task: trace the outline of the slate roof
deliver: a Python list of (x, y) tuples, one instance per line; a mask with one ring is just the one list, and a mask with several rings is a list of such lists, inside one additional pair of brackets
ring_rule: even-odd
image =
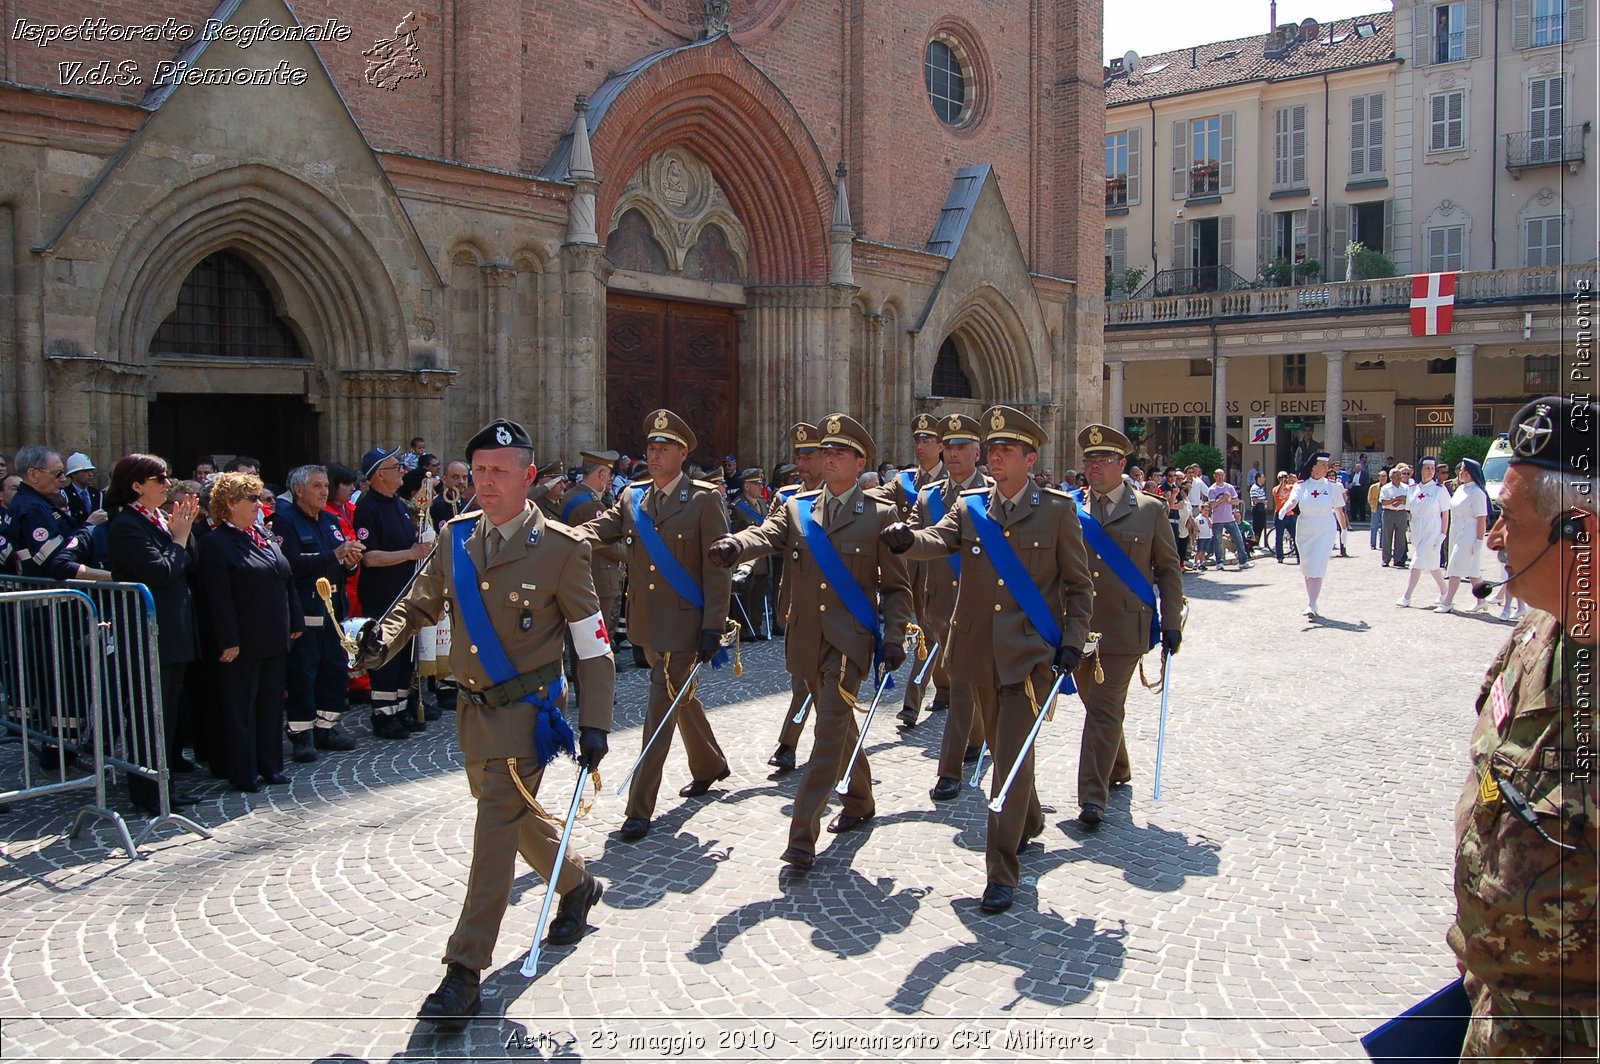
[(993, 168), (988, 164), (979, 164), (962, 168), (956, 174), (933, 231), (924, 249), (930, 253), (952, 258), (960, 244), (984, 183)]
[[(1134, 76), (1108, 72), (1105, 83), (1107, 107), (1253, 82), (1281, 80), (1358, 67), (1393, 59), (1396, 53), (1393, 12), (1381, 12), (1320, 24), (1315, 40), (1299, 41), (1270, 59), (1265, 53), (1272, 35), (1266, 34), (1213, 43), (1142, 57)], [(1369, 23), (1375, 32), (1363, 37), (1356, 26)]]

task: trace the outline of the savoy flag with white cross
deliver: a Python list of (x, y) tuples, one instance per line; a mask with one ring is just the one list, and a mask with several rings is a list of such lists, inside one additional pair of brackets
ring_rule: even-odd
[(1413, 274), (1410, 306), (1411, 336), (1432, 336), (1452, 333), (1453, 313), (1456, 297), (1456, 272)]

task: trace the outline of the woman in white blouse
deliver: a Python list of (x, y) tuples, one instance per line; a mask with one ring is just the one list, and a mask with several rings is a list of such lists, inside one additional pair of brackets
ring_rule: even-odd
[(1410, 515), (1411, 548), (1410, 571), (1405, 592), (1396, 602), (1396, 606), (1407, 607), (1423, 572), (1429, 573), (1437, 584), (1440, 604), (1444, 602), (1447, 586), (1441, 571), (1442, 542), (1449, 525), (1450, 493), (1444, 485), (1435, 481), (1436, 459), (1426, 455), (1419, 463), (1417, 482), (1408, 490), (1407, 505)]
[(1336, 483), (1325, 478), (1330, 466), (1330, 454), (1324, 452), (1314, 455), (1300, 471), (1301, 479), (1294, 486), (1278, 513), (1283, 519), (1295, 512), (1299, 513), (1296, 536), (1308, 602), (1305, 612), (1307, 620), (1318, 619), (1318, 599), (1334, 544), (1335, 532), (1347, 526), (1342, 491)]

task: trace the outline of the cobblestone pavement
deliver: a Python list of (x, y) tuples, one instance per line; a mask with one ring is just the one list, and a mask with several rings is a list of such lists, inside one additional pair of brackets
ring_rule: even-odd
[[(703, 690), (735, 774), (704, 799), (676, 799), (687, 770), (674, 752), (652, 834), (635, 845), (617, 839), (622, 803), (610, 794), (639, 749), (645, 673), (624, 667), (605, 795), (574, 840), (609, 886), (582, 943), (547, 950), (536, 981), (518, 974), (544, 888), (531, 873), (521, 877), (485, 987), (485, 1016), (459, 1036), (441, 1036), (410, 1018), (441, 975), (439, 958), (462, 899), (474, 815), (448, 719), (407, 743), (362, 740), (359, 750), (290, 769), (293, 785), (243, 797), (206, 778), (196, 816), (216, 838), (164, 834), (135, 862), (117, 855), (104, 826), (67, 840), (74, 802), (64, 797), (21, 803), (0, 820), (0, 1056), (23, 1059), (720, 1059), (1361, 1059), (1357, 1036), (1450, 980), (1451, 822), (1481, 673), (1510, 628), (1485, 616), (1442, 616), (1393, 606), (1403, 574), (1380, 568), (1362, 533), (1330, 568), (1322, 623), (1307, 624), (1298, 568), (1263, 559), (1249, 571), (1188, 577), (1191, 625), (1174, 670), (1162, 802), (1151, 800), (1159, 700), (1136, 686), (1127, 724), (1135, 783), (1116, 792), (1103, 830), (1086, 836), (1073, 819), (1079, 716), (1067, 706), (1041, 734), (1039, 780), (1048, 820), (1044, 847), (1027, 851), (1016, 907), (999, 917), (980, 914), (984, 802), (975, 790), (939, 807), (930, 802), (941, 718), (901, 735), (883, 712), (869, 735), (879, 814), (868, 829), (825, 839), (815, 869), (801, 877), (779, 871), (796, 774), (772, 781), (765, 766), (788, 695), (780, 643), (746, 644), (744, 678), (717, 672)], [(544, 799), (565, 810), (574, 772), (566, 762), (553, 769)], [(17, 766), (14, 746), (0, 760), (0, 780)]]

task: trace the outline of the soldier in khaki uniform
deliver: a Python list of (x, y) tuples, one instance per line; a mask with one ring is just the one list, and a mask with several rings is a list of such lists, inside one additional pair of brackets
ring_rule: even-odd
[[(812, 866), (823, 813), (836, 783), (841, 779), (859, 735), (854, 713), (863, 678), (872, 677), (877, 653), (885, 670), (894, 671), (905, 661), (904, 636), (913, 616), (906, 565), (880, 544), (879, 533), (895, 519), (894, 507), (857, 486), (859, 478), (873, 456), (873, 442), (861, 424), (842, 414), (832, 414), (821, 422), (822, 490), (798, 494), (761, 525), (722, 539), (712, 546), (711, 557), (718, 565), (731, 565), (742, 559), (786, 551), (790, 601), (790, 625), (785, 643), (788, 671), (804, 679), (814, 695), (815, 740), (804, 780), (794, 803), (789, 844), (779, 859), (801, 871)], [(881, 632), (881, 641), (849, 610), (835, 580), (828, 577), (804, 532), (806, 513), (825, 532), (826, 540), (881, 621), (868, 617)], [(827, 825), (830, 833), (846, 832), (871, 819), (875, 812), (867, 757), (856, 759), (841, 812)]]
[[(914, 529), (931, 527), (957, 505), (961, 492), (992, 487), (993, 481), (977, 470), (982, 434), (980, 422), (967, 415), (953, 414), (938, 419), (946, 478), (923, 489), (908, 522)], [(942, 739), (936, 783), (929, 795), (935, 801), (947, 801), (960, 795), (961, 766), (969, 756), (975, 761), (983, 738), (983, 723), (976, 711), (970, 686), (942, 681), (938, 687), (947, 691), (949, 710)], [(928, 642), (941, 648), (931, 670), (937, 679), (945, 675), (952, 619), (963, 556), (958, 552), (943, 559), (916, 564), (922, 575), (921, 614)]]
[[(461, 686), (456, 729), (477, 811), (471, 869), (461, 916), (445, 950), (446, 976), (418, 1015), (443, 1029), (456, 1029), (479, 1010), (479, 972), (488, 966), (511, 891), (516, 853), (547, 881), (551, 881), (559, 831), (531, 809), (544, 772), (534, 735), (540, 714), (558, 713), (564, 636), (573, 634), (585, 693), (581, 708), (579, 762), (595, 771), (606, 751), (606, 734), (611, 727), (615, 671), (592, 582), (589, 546), (574, 530), (549, 520), (524, 497), (536, 474), (531, 441), (520, 425), (499, 419), (480, 431), (466, 446), (481, 509), (446, 523), (441, 542), (408, 592), (362, 632), (358, 666), (369, 669), (401, 651), (419, 628), (437, 623), (448, 605), (457, 625), (449, 663)], [(604, 888), (570, 849), (554, 883), (562, 898), (548, 937), (555, 944), (574, 943), (583, 936), (588, 913)], [(495, 636), (518, 676), (498, 683), (490, 677), (460, 604), (465, 594), (479, 596)], [(467, 528), (464, 549), (477, 573), (458, 584), (455, 537)]]
[[(791, 427), (789, 436), (793, 449), (795, 466), (801, 478), (798, 485), (781, 485), (774, 493), (769, 517), (779, 514), (797, 493), (818, 491), (821, 486), (822, 459), (819, 447), (821, 434), (817, 426), (802, 422)], [(808, 693), (805, 678), (798, 674), (791, 674), (791, 701), (782, 721), (778, 745), (766, 764), (775, 768), (779, 776), (796, 768), (795, 754), (805, 723), (795, 724), (794, 719), (804, 705)], [(772, 560), (779, 582), (774, 621), (785, 627), (788, 623), (791, 593), (786, 556), (780, 555)]]
[[(575, 528), (594, 519), (614, 504), (615, 500), (611, 493), (611, 470), (619, 455), (613, 451), (583, 451), (582, 455), (581, 480), (563, 497), (560, 521)], [(608, 631), (614, 637), (616, 633), (626, 549), (620, 544), (593, 545), (592, 560), (594, 583)]]
[[(771, 558), (760, 558), (739, 569), (743, 576), (736, 594), (739, 607), (738, 620), (745, 625), (745, 637), (760, 641), (768, 640), (765, 605), (771, 570)], [(764, 496), (765, 475), (760, 468), (752, 467), (741, 472), (739, 479), (739, 493), (730, 504), (730, 529), (736, 533), (763, 523), (771, 506)]]
[[(710, 482), (689, 479), (682, 468), (697, 439), (688, 425), (670, 410), (657, 410), (644, 419), (649, 478), (630, 484), (611, 508), (579, 528), (593, 545), (624, 543), (627, 552), (629, 641), (644, 650), (651, 669), (651, 684), (642, 737), (647, 742), (657, 729), (697, 660), (710, 661), (720, 648), (730, 603), (731, 576), (725, 569), (705, 564), (705, 550), (728, 529), (723, 490)], [(728, 762), (716, 740), (697, 695), (692, 692), (682, 699), (674, 714), (675, 729), (682, 737), (692, 781), (679, 790), (681, 798), (699, 797), (730, 774)], [(633, 777), (620, 836), (628, 842), (647, 835), (671, 741), (670, 730), (653, 747)], [(654, 557), (635, 516), (637, 505), (658, 534), (663, 557)]]
[[(1111, 786), (1129, 782), (1131, 773), (1123, 732), (1127, 691), (1141, 657), (1150, 649), (1155, 611), (1089, 546), (1096, 598), (1090, 627), (1099, 634), (1099, 680), (1093, 662), (1080, 667), (1075, 676), (1086, 710), (1080, 750), (1077, 790), (1080, 823), (1088, 830), (1099, 829)], [(1166, 654), (1176, 653), (1181, 642), (1183, 587), (1181, 564), (1164, 502), (1139, 490), (1122, 476), (1133, 446), (1126, 436), (1109, 426), (1096, 424), (1085, 427), (1077, 436), (1089, 489), (1077, 498), (1154, 590), (1160, 609), (1161, 641)]]
[(1455, 920), (1446, 938), (1457, 959), (1472, 1008), (1461, 1059), (1596, 1060), (1596, 1002), (1600, 1000), (1600, 938), (1595, 915), (1600, 896), (1600, 785), (1592, 765), (1594, 672), (1600, 640), (1592, 572), (1593, 545), (1599, 536), (1593, 403), (1552, 395), (1527, 404), (1511, 421), (1512, 454), (1498, 500), (1502, 513), (1487, 539), (1507, 568), (1507, 590), (1531, 607), (1489, 669), (1476, 703), (1477, 721), (1470, 743), (1471, 769), (1456, 808)]
[[(948, 666), (952, 683), (970, 686), (995, 761), (991, 797), (997, 793), (1019, 755), (1037, 713), (1052, 708), (1041, 704), (1058, 674), (1069, 673), (1078, 666), (1089, 632), (1093, 587), (1075, 505), (1067, 494), (1035, 485), (1031, 475), (1046, 434), (1030, 417), (1014, 409), (998, 405), (982, 414), (989, 469), (995, 487), (970, 491), (934, 527), (914, 532), (907, 524), (892, 525), (883, 536), (891, 548), (925, 560), (942, 559), (960, 550), (964, 558), (951, 627)], [(987, 885), (980, 902), (983, 912), (1002, 912), (1011, 906), (1020, 871), (1019, 850), (1045, 827), (1035, 786), (1032, 750), (1021, 764), (1002, 813), (988, 815), (986, 855)], [(1060, 631), (1060, 643), (1049, 644), (1003, 581), (966, 502), (970, 498), (1003, 530), (1004, 539), (1043, 599), (1047, 617)]]
[[(940, 418), (935, 414), (924, 412), (914, 418), (912, 435), (916, 467), (901, 471), (878, 490), (894, 502), (900, 521), (911, 521), (923, 489), (947, 479), (941, 439)], [(938, 621), (930, 617), (923, 598), (926, 579), (925, 564), (920, 562), (908, 562), (908, 568), (913, 590), (913, 602), (918, 624), (926, 631), (933, 632), (939, 625)], [(922, 683), (907, 681), (898, 718), (908, 729), (917, 723), (926, 692), (927, 677)], [(943, 665), (937, 660), (930, 673), (934, 683), (934, 698), (929, 712), (943, 712), (949, 705), (948, 681)]]

